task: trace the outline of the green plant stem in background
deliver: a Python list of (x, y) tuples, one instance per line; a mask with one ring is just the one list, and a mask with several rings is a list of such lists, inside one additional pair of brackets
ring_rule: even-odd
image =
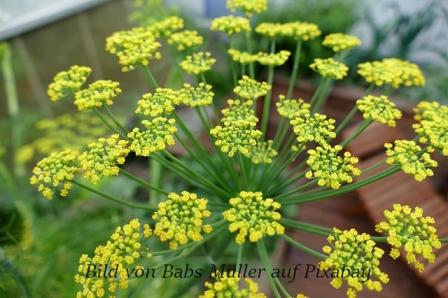
[(21, 144), (19, 114), (19, 104), (14, 73), (13, 69), (12, 60), (11, 50), (9, 44), (4, 44), (2, 64), (2, 72), (4, 80), (8, 113), (12, 123), (11, 133), (11, 137), (13, 154), (13, 164), (14, 172), (17, 177), (21, 177), (25, 175), (25, 170), (24, 165), (17, 160), (16, 155), (20, 148)]
[(243, 253), (244, 247), (243, 243), (238, 245), (237, 260), (235, 265), (237, 266), (241, 264), (242, 260)]
[[(272, 94), (272, 89), (267, 92), (264, 102), (262, 118), (261, 125), (261, 130), (263, 134), (263, 137), (266, 137), (267, 129), (269, 120)], [(271, 87), (273, 83), (274, 73), (274, 66), (269, 66), (268, 69), (268, 83)], [(270, 54), (274, 54), (276, 49), (276, 43), (275, 39), (272, 39), (271, 42)]]
[(345, 147), (348, 145), (365, 130), (369, 126), (373, 123), (373, 120), (369, 119), (364, 119), (359, 125), (356, 129), (352, 134), (352, 135), (347, 138), (346, 140), (342, 141), (340, 145), (343, 147)]
[(133, 180), (139, 184), (149, 189), (157, 192), (164, 195), (168, 195), (168, 192), (165, 191), (157, 187), (150, 184), (143, 180), (127, 171), (123, 169), (120, 169), (120, 173), (121, 173), (130, 179)]
[(117, 119), (113, 114), (109, 107), (106, 105), (105, 104), (105, 109), (106, 113), (108, 116), (117, 127), (126, 135), (127, 135), (128, 131)]
[[(252, 54), (253, 50), (252, 40), (252, 36), (251, 31), (247, 31), (246, 34), (247, 49), (250, 54)], [(255, 79), (255, 75), (254, 62), (251, 62), (249, 65), (249, 73), (251, 78), (254, 79)]]
[(126, 138), (127, 138), (126, 134), (124, 134), (119, 130), (111, 124), (109, 122), (101, 112), (97, 109), (93, 109), (94, 112), (107, 127), (114, 132), (118, 133), (121, 137)]
[[(237, 84), (237, 74), (236, 65), (235, 61), (231, 60), (231, 67), (232, 75), (234, 86), (238, 85)], [(230, 48), (234, 49), (235, 47), (235, 40), (230, 36), (229, 35), (230, 44)]]
[(128, 207), (146, 210), (154, 211), (156, 209), (150, 207), (146, 205), (138, 204), (130, 202), (124, 201), (113, 196), (104, 193), (100, 191), (86, 185), (78, 181), (74, 180), (70, 181), (82, 188), (87, 190), (100, 196), (101, 197), (114, 202)]
[(324, 86), (325, 88), (327, 78), (323, 77), (320, 80), (319, 84), (310, 100), (310, 104), (312, 109), (314, 108), (317, 102), (319, 95), (323, 92)]
[(155, 89), (159, 87), (158, 83), (151, 71), (149, 67), (145, 66), (143, 66), (144, 72), (147, 78), (150, 83), (153, 90), (155, 91)]
[(267, 251), (265, 246), (263, 240), (256, 241), (258, 254), (262, 261), (263, 265), (266, 270), (266, 274), (268, 278), (272, 290), (275, 297), (277, 298), (281, 298), (281, 296), (277, 288), (276, 282), (275, 281), (272, 275), (273, 270), (271, 265)]
[(327, 256), (306, 246), (290, 237), (286, 235), (281, 235), (282, 238), (295, 247), (319, 259), (321, 259), (323, 260), (327, 258)]
[(292, 95), (297, 83), (297, 77), (299, 66), (301, 51), (301, 47), (302, 43), (301, 40), (298, 40), (296, 46), (294, 62), (292, 72), (290, 79), (286, 98), (291, 100)]
[(243, 178), (243, 187), (246, 188), (247, 188), (248, 184), (248, 177), (245, 165), (244, 164), (242, 153), (238, 152), (238, 157), (240, 168)]
[(325, 78), (325, 83), (319, 93), (315, 101), (314, 107), (313, 104), (311, 108), (312, 113), (320, 112), (320, 111), (323, 107), (325, 104), (328, 97), (329, 92), (331, 89), (333, 82), (334, 81), (330, 78)]

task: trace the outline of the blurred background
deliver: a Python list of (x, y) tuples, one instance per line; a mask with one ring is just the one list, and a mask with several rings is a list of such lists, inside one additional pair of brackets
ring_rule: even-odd
[[(123, 119), (127, 119), (139, 97), (148, 90), (145, 77), (137, 71), (122, 73), (115, 57), (105, 52), (105, 38), (114, 32), (137, 26), (146, 26), (168, 15), (179, 15), (187, 20), (187, 27), (196, 29), (205, 36), (210, 48), (221, 63), (206, 76), (215, 87), (218, 98), (223, 98), (231, 92), (232, 86), (226, 60), (227, 41), (207, 30), (211, 18), (228, 14), (224, 0), (0, 0), (0, 57), (2, 64), (0, 91), (0, 297), (73, 297), (76, 290), (73, 280), (78, 258), (83, 252), (91, 252), (94, 247), (108, 238), (114, 226), (121, 224), (132, 215), (126, 210), (96, 201), (90, 195), (77, 190), (67, 199), (44, 200), (27, 185), (33, 163), (44, 155), (57, 149), (69, 147), (81, 148), (107, 131), (99, 122), (75, 113), (69, 100), (51, 104), (46, 93), (46, 88), (56, 73), (75, 64), (92, 66), (94, 79), (109, 79), (119, 81), (124, 92), (113, 108)], [(361, 47), (352, 51), (345, 61), (351, 69), (349, 77), (336, 87), (336, 97), (347, 98), (351, 104), (364, 86), (356, 73), (356, 65), (361, 62), (393, 57), (411, 60), (421, 67), (428, 81), (423, 88), (411, 88), (394, 91), (393, 97), (409, 107), (421, 100), (434, 100), (445, 102), (448, 98), (448, 1), (436, 0), (270, 0), (268, 11), (256, 17), (255, 22), (301, 20), (318, 24), (324, 35), (331, 32), (346, 32), (359, 36), (363, 43)], [(386, 289), (380, 297), (433, 297), (437, 294), (403, 264), (389, 267), (403, 283)], [(317, 78), (307, 67), (314, 58), (331, 56), (330, 52), (321, 46), (320, 39), (304, 44), (301, 65), (299, 95), (305, 94), (314, 88)], [(342, 226), (357, 220), (368, 230), (372, 225), (365, 222), (363, 211), (353, 211), (356, 198), (336, 207), (327, 205), (310, 209), (310, 217), (327, 209), (336, 215), (333, 219)], [(306, 288), (310, 297), (344, 297), (344, 291), (332, 291), (327, 281), (302, 281), (291, 287)], [(172, 71), (172, 59), (163, 59), (151, 67), (159, 80), (175, 85), (181, 83), (178, 74)], [(113, 183), (106, 181), (99, 186), (126, 197), (140, 195), (137, 186), (115, 178)], [(336, 118), (346, 112), (346, 103), (333, 101), (328, 112)], [(447, 197), (446, 175), (439, 181), (434, 181), (433, 186), (443, 198)], [(165, 285), (148, 283), (144, 287), (161, 290), (157, 297), (169, 297)], [(280, 89), (292, 65), (285, 65), (276, 79)], [(301, 255), (293, 254), (285, 257), (284, 262), (304, 262)], [(296, 45), (285, 40), (280, 42), (279, 48), (293, 50)], [(264, 48), (264, 40), (258, 39), (255, 48)], [(144, 289), (134, 296), (144, 297)]]

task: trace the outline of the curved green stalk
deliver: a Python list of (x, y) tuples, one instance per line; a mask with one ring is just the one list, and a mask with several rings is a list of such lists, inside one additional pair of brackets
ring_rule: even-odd
[(121, 168), (120, 169), (120, 173), (121, 173), (130, 179), (147, 188), (149, 188), (149, 189), (164, 195), (168, 195), (168, 192), (165, 191), (158, 187), (152, 185), (136, 176), (125, 170)]
[(327, 256), (326, 255), (319, 252), (306, 246), (290, 237), (286, 235), (281, 235), (281, 237), (295, 247), (305, 252), (306, 253), (315, 257), (323, 260), (327, 258)]
[[(270, 89), (266, 95), (265, 98), (263, 106), (263, 111), (261, 125), (261, 130), (263, 134), (263, 138), (264, 137), (266, 136), (269, 119), (271, 105), (272, 93), (272, 88)], [(274, 66), (269, 66), (268, 71), (268, 83), (271, 87), (273, 83), (274, 73)], [(273, 54), (275, 53), (276, 43), (275, 39), (272, 39), (270, 53)]]
[(256, 244), (257, 244), (257, 248), (258, 254), (260, 257), (262, 261), (263, 265), (267, 271), (266, 274), (268, 278), (271, 288), (275, 297), (277, 298), (281, 298), (281, 296), (278, 290), (274, 279), (272, 275), (273, 270), (271, 265), (270, 262), (266, 248), (263, 242), (263, 240), (259, 240)]
[(292, 73), (292, 74), (290, 78), (286, 99), (290, 99), (292, 95), (296, 85), (298, 71), (300, 59), (301, 51), (301, 47), (302, 43), (300, 39), (297, 42), (296, 46), (295, 55)]

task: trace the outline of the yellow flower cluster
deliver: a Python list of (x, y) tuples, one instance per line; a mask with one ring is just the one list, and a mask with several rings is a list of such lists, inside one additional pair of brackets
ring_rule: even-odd
[(135, 69), (136, 66), (147, 66), (151, 60), (160, 59), (162, 54), (158, 51), (162, 44), (156, 41), (156, 38), (153, 32), (147, 28), (138, 27), (130, 30), (116, 32), (106, 39), (106, 51), (118, 57), (119, 63), (122, 67), (122, 71), (129, 71)]
[(185, 105), (190, 107), (207, 106), (213, 103), (214, 92), (212, 90), (212, 86), (208, 84), (200, 82), (197, 87), (194, 87), (189, 84), (184, 84), (183, 88), (179, 92), (181, 102)]
[(201, 36), (199, 34), (196, 30), (185, 30), (171, 34), (169, 38), (168, 39), (168, 44), (173, 45), (175, 46), (178, 51), (183, 51), (190, 48), (197, 46), (199, 46), (204, 43), (204, 38)]
[(97, 183), (103, 176), (113, 176), (118, 175), (119, 171), (118, 165), (124, 164), (126, 157), (130, 151), (127, 147), (129, 141), (121, 140), (118, 134), (114, 134), (108, 138), (100, 138), (97, 142), (89, 144), (87, 150), (79, 156), (79, 160), (80, 168), (84, 177), (88, 178), (93, 183)]
[(227, 7), (231, 12), (235, 12), (237, 9), (241, 10), (249, 17), (256, 13), (261, 13), (267, 10), (267, 0), (227, 0)]
[(241, 283), (241, 279), (237, 272), (230, 271), (232, 272), (212, 273), (212, 274), (216, 281), (212, 283), (210, 282), (205, 282), (205, 286), (206, 290), (198, 297), (201, 298), (217, 298), (221, 297), (250, 298), (267, 298), (263, 293), (259, 292), (259, 288), (257, 283), (248, 278), (244, 278), (244, 283), (245, 287), (242, 287)]
[(224, 16), (216, 18), (211, 21), (211, 31), (220, 31), (225, 33), (230, 36), (236, 33), (244, 31), (248, 32), (252, 30), (251, 29), (250, 23), (248, 18), (230, 15), (228, 16)]
[(90, 67), (74, 65), (67, 71), (62, 71), (56, 74), (49, 86), (47, 93), (52, 101), (56, 101), (61, 99), (68, 95), (79, 91), (82, 86), (85, 82), (92, 71)]
[(327, 144), (324, 144), (308, 151), (309, 156), (306, 163), (310, 166), (310, 170), (306, 172), (306, 178), (311, 179), (316, 178), (319, 186), (325, 186), (334, 189), (339, 189), (342, 183), (349, 183), (353, 182), (353, 177), (360, 176), (361, 170), (355, 166), (358, 162), (358, 158), (352, 156), (350, 152), (344, 152), (343, 156), (338, 155), (342, 148), (339, 144), (333, 147)]
[(180, 104), (179, 94), (180, 92), (175, 91), (169, 88), (156, 88), (155, 92), (154, 94), (150, 93), (144, 94), (142, 98), (138, 102), (138, 104), (135, 113), (147, 116), (156, 117), (164, 115), (168, 115), (174, 111), (176, 105)]
[(432, 159), (430, 153), (422, 148), (413, 141), (405, 140), (395, 140), (394, 144), (386, 143), (385, 145), (387, 158), (386, 159), (386, 163), (400, 166), (403, 171), (407, 174), (413, 175), (416, 181), (421, 181), (434, 174), (430, 167), (437, 167), (438, 163)]
[(306, 144), (311, 142), (315, 142), (322, 145), (326, 144), (326, 139), (330, 138), (332, 139), (336, 137), (336, 133), (334, 132), (335, 126), (335, 120), (331, 118), (327, 119), (327, 116), (322, 114), (316, 113), (312, 115), (309, 113), (304, 113), (290, 121), (291, 125), (293, 126), (293, 130), (297, 137), (297, 142), (300, 144)]
[(222, 152), (226, 153), (229, 157), (233, 157), (237, 151), (245, 155), (249, 154), (250, 150), (256, 146), (258, 141), (262, 134), (259, 130), (255, 129), (258, 119), (251, 107), (253, 103), (251, 100), (246, 101), (234, 100), (230, 99), (228, 102), (228, 108), (221, 110), (224, 116), (221, 120), (222, 126), (217, 126), (210, 130), (210, 134), (216, 138), (215, 145), (219, 147)]
[(121, 93), (121, 89), (119, 87), (119, 83), (109, 80), (99, 80), (92, 83), (85, 89), (83, 89), (75, 93), (75, 99), (74, 103), (77, 107), (79, 111), (84, 111), (102, 107), (104, 105), (113, 105), (113, 99)]
[(288, 36), (292, 34), (292, 33), (289, 26), (285, 26), (285, 25), (281, 23), (277, 23), (264, 22), (260, 24), (256, 27), (255, 31), (260, 34), (268, 37), (271, 38), (286, 36)]
[(205, 72), (211, 69), (212, 66), (216, 63), (216, 59), (215, 59), (211, 57), (211, 53), (207, 52), (198, 52), (193, 54), (186, 57), (180, 64), (181, 67), (188, 73), (197, 75)]
[(280, 52), (273, 54), (261, 52), (260, 51), (257, 55), (257, 61), (262, 65), (274, 67), (272, 66), (280, 66), (284, 64), (288, 59), (291, 54), (291, 52), (285, 50), (281, 50)]
[(37, 190), (46, 198), (50, 200), (53, 198), (55, 189), (60, 188), (59, 193), (62, 197), (66, 197), (72, 187), (72, 183), (71, 181), (79, 171), (77, 160), (79, 155), (78, 151), (68, 149), (61, 152), (53, 153), (39, 161), (33, 169), (32, 172), (33, 174), (29, 181), (33, 185), (37, 185)]
[[(86, 253), (80, 257), (79, 263), (78, 272), (75, 276), (75, 282), (82, 286), (82, 290), (78, 291), (76, 297), (78, 298), (87, 297), (85, 298), (104, 297), (108, 292), (108, 297), (114, 297), (118, 289), (128, 289), (130, 276), (127, 271), (128, 266), (133, 264), (142, 257), (150, 256), (150, 253), (143, 254), (142, 242), (145, 238), (149, 238), (152, 234), (151, 228), (146, 224), (142, 226), (136, 217), (122, 227), (117, 227), (105, 245), (101, 245), (95, 248), (93, 257), (89, 257)], [(104, 270), (105, 265), (112, 269), (118, 269), (114, 277), (107, 277), (99, 276), (97, 269)]]
[(264, 82), (259, 82), (247, 76), (243, 76), (238, 82), (238, 84), (234, 89), (233, 91), (242, 98), (250, 100), (255, 100), (260, 97), (265, 95), (271, 90), (271, 86), (268, 83)]
[(229, 204), (233, 207), (223, 212), (224, 219), (229, 222), (229, 231), (232, 232), (239, 231), (235, 239), (237, 244), (243, 244), (248, 236), (250, 242), (256, 242), (266, 236), (280, 235), (284, 233), (284, 227), (278, 222), (281, 218), (281, 214), (277, 210), (281, 209), (281, 204), (270, 198), (264, 199), (262, 192), (253, 192), (241, 191), (238, 196), (229, 200)]
[(352, 49), (361, 45), (361, 40), (357, 37), (352, 35), (341, 33), (333, 33), (326, 36), (325, 37), (322, 43), (325, 46), (331, 48), (334, 52), (338, 52)]
[(357, 108), (362, 112), (364, 118), (374, 120), (389, 126), (395, 127), (396, 121), (402, 117), (401, 111), (397, 109), (395, 103), (391, 101), (388, 97), (384, 95), (378, 96), (371, 95), (367, 95), (362, 98), (356, 101)]
[(256, 62), (258, 58), (258, 55), (256, 54), (252, 54), (244, 51), (240, 51), (232, 48), (228, 50), (228, 54), (230, 55), (232, 60), (236, 62), (244, 65)]
[(322, 58), (316, 58), (312, 64), (310, 66), (311, 69), (319, 73), (322, 77), (327, 77), (338, 80), (343, 79), (347, 74), (349, 69), (344, 63), (340, 62), (337, 61), (332, 58), (320, 59)]
[(305, 41), (314, 39), (321, 35), (321, 31), (317, 25), (312, 23), (305, 22), (301, 22), (295, 21), (297, 22), (291, 22), (283, 24), (285, 25), (283, 26), (287, 28), (286, 30), (288, 35), (297, 40), (301, 40)]
[(159, 21), (152, 24), (148, 27), (146, 29), (152, 33), (155, 37), (168, 36), (172, 34), (172, 33), (176, 31), (184, 28), (184, 21), (182, 18), (175, 16), (171, 16)]
[[(328, 236), (327, 240), (330, 245), (323, 247), (323, 252), (330, 255), (325, 260), (320, 263), (320, 268), (324, 270), (332, 269), (340, 271), (347, 270), (351, 273), (346, 278), (342, 271), (338, 276), (333, 278), (331, 285), (338, 290), (342, 286), (344, 279), (348, 285), (347, 295), (350, 298), (356, 298), (357, 292), (361, 292), (365, 288), (372, 291), (380, 292), (383, 284), (389, 283), (389, 278), (387, 274), (382, 272), (379, 267), (381, 258), (385, 252), (380, 248), (376, 247), (376, 243), (371, 239), (370, 235), (364, 233), (360, 234), (354, 229), (342, 231), (333, 227), (333, 235)], [(365, 280), (368, 273), (370, 273), (367, 280)]]
[(279, 100), (276, 104), (277, 110), (280, 116), (290, 119), (293, 119), (301, 116), (302, 115), (309, 114), (310, 112), (310, 104), (303, 101), (305, 100), (301, 99), (286, 99), (285, 95), (280, 95)]
[(169, 119), (162, 117), (158, 117), (149, 121), (144, 119), (141, 123), (145, 126), (146, 130), (141, 132), (139, 128), (134, 128), (127, 136), (131, 139), (130, 150), (134, 152), (138, 156), (149, 156), (153, 153), (159, 151), (163, 151), (167, 146), (171, 146), (175, 144), (175, 141), (173, 135), (177, 130), (174, 119)]
[(267, 140), (269, 141), (257, 141), (257, 144), (251, 148), (249, 152), (245, 155), (255, 164), (268, 164), (272, 163), (274, 157), (278, 155), (278, 152), (274, 149), (272, 147), (273, 141), (271, 140)]
[(159, 237), (162, 242), (169, 241), (169, 245), (171, 249), (176, 249), (179, 245), (183, 245), (187, 244), (189, 240), (198, 241), (202, 240), (202, 232), (207, 234), (212, 232), (212, 226), (204, 224), (204, 220), (211, 216), (211, 212), (207, 209), (208, 200), (203, 198), (199, 198), (196, 194), (183, 191), (180, 195), (173, 192), (168, 194), (168, 199), (158, 204), (158, 209), (152, 216), (156, 223), (154, 230), (154, 234)]
[(358, 65), (358, 74), (362, 76), (367, 82), (375, 84), (377, 86), (381, 86), (386, 84), (396, 88), (403, 86), (423, 86), (425, 83), (425, 79), (418, 65), (413, 63), (395, 58), (387, 58), (380, 61), (366, 62)]
[(64, 114), (55, 118), (44, 119), (37, 122), (34, 127), (39, 133), (40, 137), (36, 139), (31, 143), (26, 145), (21, 149), (29, 154), (20, 153), (22, 162), (27, 162), (35, 155), (48, 155), (53, 152), (62, 151), (68, 149), (81, 150), (86, 146), (107, 133), (108, 129), (98, 117), (93, 117), (85, 113), (76, 113), (72, 114)]
[(430, 102), (424, 101), (419, 103), (415, 109), (416, 114), (415, 117), (416, 123), (412, 126), (419, 137), (419, 142), (424, 143), (428, 143), (432, 147), (439, 150), (444, 156), (448, 156), (448, 107), (437, 102)]
[(384, 213), (386, 220), (376, 225), (376, 231), (387, 234), (387, 241), (392, 247), (390, 254), (392, 258), (397, 259), (400, 255), (399, 249), (403, 247), (406, 253), (406, 257), (409, 264), (413, 264), (420, 272), (424, 270), (424, 265), (415, 256), (420, 255), (431, 263), (435, 262), (435, 256), (432, 250), (441, 248), (441, 243), (437, 235), (437, 231), (434, 226), (435, 220), (431, 217), (423, 217), (423, 208), (415, 207), (413, 212), (411, 207), (406, 205), (394, 204), (393, 211), (385, 210)]

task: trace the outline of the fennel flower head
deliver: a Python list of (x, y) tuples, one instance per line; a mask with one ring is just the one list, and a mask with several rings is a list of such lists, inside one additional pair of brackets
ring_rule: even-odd
[(61, 152), (53, 153), (39, 161), (33, 169), (32, 172), (33, 174), (30, 179), (30, 184), (38, 186), (37, 190), (46, 198), (51, 200), (53, 198), (55, 190), (59, 189), (60, 196), (64, 197), (68, 195), (72, 187), (72, 181), (75, 175), (79, 172), (79, 168), (77, 160), (79, 155), (79, 151), (67, 149)]
[(414, 130), (418, 136), (419, 142), (426, 144), (440, 151), (444, 156), (448, 156), (448, 107), (436, 102), (421, 101), (414, 110), (416, 123), (413, 124)]
[(256, 62), (258, 59), (258, 55), (249, 53), (250, 52), (240, 51), (232, 48), (228, 50), (228, 53), (233, 61), (239, 63), (243, 65), (245, 65)]
[(115, 98), (121, 93), (121, 89), (119, 87), (119, 83), (109, 80), (99, 80), (92, 83), (85, 89), (83, 89), (75, 93), (75, 99), (74, 103), (77, 107), (79, 111), (91, 110), (96, 108), (100, 108), (105, 105), (112, 105)]
[(273, 67), (283, 65), (288, 59), (291, 54), (291, 52), (284, 50), (279, 51), (281, 52), (275, 53), (268, 53), (260, 52), (256, 55), (258, 56), (257, 61), (262, 65)]
[(152, 33), (155, 37), (164, 37), (169, 36), (176, 31), (184, 28), (184, 23), (185, 23), (183, 19), (177, 16), (171, 16), (158, 21), (153, 23), (145, 29)]
[(70, 94), (72, 94), (80, 90), (80, 89), (85, 82), (92, 71), (90, 67), (74, 65), (67, 71), (62, 71), (56, 74), (49, 86), (47, 91), (48, 95), (52, 101), (57, 101), (61, 99)]
[(249, 278), (241, 279), (236, 272), (231, 271), (229, 272), (220, 272), (212, 273), (212, 277), (216, 280), (213, 282), (205, 282), (205, 291), (198, 298), (208, 298), (229, 297), (244, 298), (242, 297), (253, 298), (267, 298), (263, 293), (259, 292), (259, 288), (258, 284)]
[(326, 139), (333, 139), (336, 137), (335, 128), (335, 120), (331, 118), (327, 119), (327, 116), (322, 114), (316, 113), (312, 115), (309, 113), (304, 113), (297, 117), (292, 119), (290, 122), (296, 135), (296, 139), (299, 144), (307, 144), (311, 142), (315, 142), (319, 144), (327, 144)]
[(271, 86), (268, 83), (264, 82), (259, 82), (247, 76), (243, 76), (238, 82), (237, 86), (234, 88), (234, 92), (242, 98), (250, 100), (254, 100), (260, 97), (264, 96), (271, 90)]
[(431, 168), (437, 167), (438, 163), (432, 159), (430, 153), (426, 150), (417, 145), (415, 141), (403, 140), (395, 140), (394, 144), (388, 143), (384, 145), (386, 149), (386, 163), (399, 166), (405, 173), (414, 176), (416, 181), (421, 181), (425, 179), (429, 176), (433, 176), (434, 172)]
[(371, 95), (367, 95), (355, 102), (358, 108), (362, 113), (364, 119), (374, 120), (378, 122), (392, 127), (396, 127), (396, 120), (400, 119), (402, 115), (401, 111), (397, 109), (395, 103), (391, 101), (388, 97), (384, 95), (378, 96)]
[(278, 156), (278, 152), (273, 148), (272, 149), (273, 142), (272, 140), (262, 141), (258, 140), (255, 146), (252, 146), (250, 150), (244, 155), (247, 157), (255, 164), (268, 164), (272, 163), (274, 157)]
[(201, 241), (203, 232), (207, 234), (212, 232), (212, 226), (204, 224), (204, 220), (211, 216), (211, 212), (207, 209), (208, 200), (198, 197), (197, 194), (184, 191), (180, 194), (174, 193), (169, 193), (166, 201), (159, 203), (158, 209), (152, 216), (156, 223), (154, 230), (154, 234), (162, 241), (169, 241), (169, 245), (171, 249), (175, 249), (180, 245), (184, 245), (190, 241)]
[(308, 151), (309, 156), (306, 163), (310, 166), (310, 170), (306, 174), (306, 178), (311, 179), (316, 178), (319, 186), (324, 186), (336, 189), (340, 188), (342, 183), (349, 183), (353, 182), (353, 177), (360, 176), (361, 170), (355, 166), (358, 162), (358, 158), (352, 156), (350, 152), (344, 152), (343, 157), (337, 154), (342, 150), (342, 146), (338, 145), (333, 147), (327, 144), (324, 144)]
[(291, 37), (295, 39), (296, 40), (304, 40), (302, 41), (312, 40), (320, 36), (321, 35), (321, 31), (319, 27), (315, 24), (306, 22), (301, 22), (298, 21), (294, 22), (289, 22), (284, 24), (283, 26), (287, 28), (286, 31), (286, 35)]
[(311, 69), (319, 73), (321, 76), (338, 80), (343, 79), (347, 74), (349, 69), (344, 63), (337, 61), (332, 58), (320, 59), (322, 58), (316, 58), (310, 66)]
[(136, 110), (134, 111), (138, 114), (146, 116), (157, 117), (170, 114), (174, 111), (175, 107), (180, 103), (179, 96), (179, 92), (176, 91), (169, 88), (157, 88), (153, 94), (151, 93), (144, 94), (142, 98), (138, 101)]
[(198, 75), (210, 70), (215, 63), (216, 63), (216, 59), (212, 57), (210, 52), (198, 52), (191, 55), (188, 55), (180, 64), (183, 70), (184, 70), (188, 73)]
[(130, 150), (138, 156), (143, 156), (147, 157), (156, 152), (164, 150), (166, 147), (174, 145), (175, 141), (173, 136), (177, 129), (175, 125), (175, 119), (162, 117), (157, 117), (150, 120), (144, 120), (140, 123), (147, 129), (142, 131), (137, 127), (130, 132), (127, 135), (130, 140)]
[[(125, 289), (129, 287), (129, 275), (126, 268), (143, 257), (151, 256), (147, 247), (145, 252), (145, 247), (142, 243), (143, 240), (150, 237), (152, 233), (150, 226), (146, 224), (142, 225), (136, 217), (123, 227), (117, 227), (105, 245), (101, 245), (95, 248), (93, 258), (84, 253), (80, 258), (79, 263), (78, 272), (75, 276), (75, 282), (82, 286), (82, 291), (77, 292), (77, 298), (105, 297), (107, 292), (109, 297), (114, 297), (118, 288)], [(110, 277), (106, 278), (97, 276), (90, 277), (86, 277), (89, 271), (89, 267), (92, 266), (109, 266), (109, 268), (117, 269), (116, 277)]]
[(214, 93), (212, 90), (212, 85), (201, 82), (195, 87), (188, 84), (184, 84), (183, 88), (179, 90), (180, 97), (180, 101), (185, 105), (191, 107), (206, 106), (211, 105), (213, 101)]
[(122, 71), (126, 72), (134, 69), (138, 66), (147, 66), (151, 60), (157, 60), (161, 58), (161, 55), (159, 51), (161, 44), (155, 40), (157, 39), (152, 32), (146, 28), (139, 27), (129, 30), (116, 32), (106, 39), (106, 51), (118, 57), (118, 63), (122, 66)]
[(386, 220), (376, 225), (376, 231), (387, 234), (387, 241), (392, 247), (390, 254), (394, 259), (400, 257), (400, 248), (403, 248), (406, 253), (406, 258), (409, 264), (413, 264), (420, 272), (424, 270), (424, 265), (417, 259), (417, 255), (421, 255), (425, 259), (431, 263), (435, 262), (435, 256), (432, 250), (441, 248), (441, 243), (437, 235), (437, 231), (434, 226), (435, 220), (431, 217), (423, 217), (423, 208), (417, 207), (413, 209), (408, 205), (393, 204), (393, 210), (385, 210), (384, 215)]
[[(371, 239), (370, 235), (364, 233), (360, 234), (354, 229), (346, 230), (342, 231), (333, 227), (333, 235), (328, 236), (327, 240), (329, 245), (323, 247), (323, 252), (329, 255), (326, 259), (319, 264), (321, 269), (326, 270), (332, 269), (342, 271), (339, 276), (333, 278), (331, 285), (337, 289), (341, 287), (345, 281), (348, 287), (347, 293), (347, 297), (354, 298), (365, 288), (372, 291), (380, 292), (383, 284), (389, 283), (389, 278), (387, 274), (381, 271), (380, 266), (380, 260), (384, 253), (382, 249), (377, 247), (375, 242)], [(346, 277), (342, 275), (344, 269), (348, 270), (352, 273), (357, 272), (361, 274), (350, 274)], [(365, 279), (369, 269), (368, 280)]]
[(223, 212), (223, 217), (229, 224), (228, 228), (230, 232), (238, 232), (234, 241), (238, 244), (245, 244), (247, 237), (250, 242), (256, 242), (265, 237), (284, 234), (284, 228), (279, 222), (281, 215), (277, 210), (281, 209), (281, 204), (269, 198), (263, 198), (263, 194), (260, 192), (255, 192), (241, 191), (238, 196), (229, 200), (229, 204), (233, 207)]
[(271, 38), (290, 36), (292, 33), (291, 28), (288, 26), (283, 25), (285, 24), (279, 23), (263, 22), (258, 25), (255, 29), (256, 32), (261, 35)]
[(285, 95), (280, 95), (278, 100), (276, 104), (277, 110), (280, 116), (290, 119), (293, 119), (310, 113), (310, 111), (311, 105), (303, 100), (304, 99), (286, 99)]
[(231, 12), (235, 12), (236, 10), (240, 10), (245, 13), (246, 16), (250, 17), (254, 14), (258, 14), (263, 12), (267, 10), (267, 0), (227, 0), (227, 7)]
[(216, 18), (211, 21), (211, 31), (220, 31), (225, 33), (230, 36), (242, 32), (251, 32), (250, 20), (244, 17), (230, 15), (228, 16), (224, 16)]
[(223, 109), (221, 112), (223, 115), (221, 122), (226, 126), (230, 126), (234, 125), (256, 127), (258, 119), (255, 115), (254, 111), (252, 108), (253, 101), (246, 101), (229, 99), (227, 102), (228, 107)]
[(361, 45), (361, 40), (357, 37), (352, 35), (341, 33), (333, 33), (326, 36), (325, 37), (322, 43), (325, 46), (330, 48), (335, 52), (345, 51), (357, 47)]
[(91, 182), (95, 183), (105, 176), (114, 176), (118, 175), (119, 171), (118, 165), (124, 164), (126, 157), (130, 151), (127, 147), (129, 142), (126, 140), (121, 140), (118, 134), (114, 134), (108, 138), (100, 138), (97, 142), (89, 144), (86, 151), (79, 156), (79, 162), (81, 171), (84, 177), (88, 178)]
[(204, 41), (204, 38), (198, 34), (198, 32), (194, 30), (182, 30), (184, 31), (177, 32), (172, 34), (168, 39), (168, 44), (173, 45), (175, 46), (178, 51), (183, 51), (196, 46), (202, 45)]

